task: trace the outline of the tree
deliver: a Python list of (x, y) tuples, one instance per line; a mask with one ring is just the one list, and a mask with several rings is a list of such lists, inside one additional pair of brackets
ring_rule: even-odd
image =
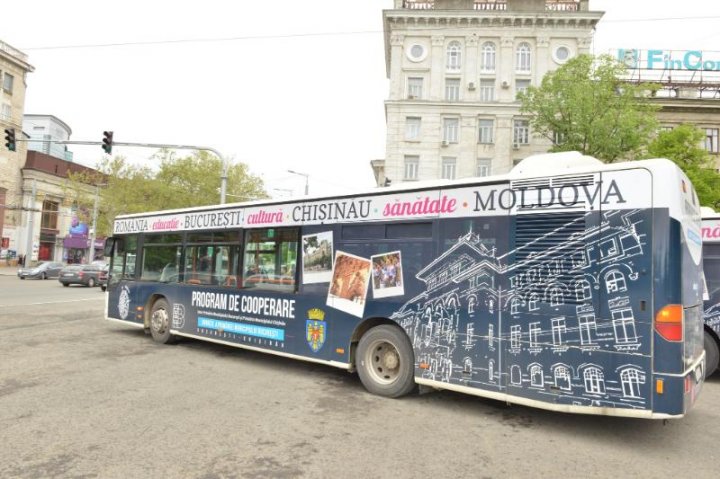
[(703, 131), (690, 124), (683, 124), (671, 130), (661, 131), (648, 145), (647, 152), (650, 157), (659, 158), (666, 158), (675, 162), (685, 173), (692, 183), (697, 193), (701, 205), (716, 208), (720, 207), (720, 176), (716, 171), (713, 159), (706, 150), (700, 146), (705, 139), (705, 135)]
[[(129, 163), (122, 157), (118, 156), (101, 161), (97, 168), (99, 174), (78, 173), (69, 175), (64, 194), (69, 202), (77, 204), (82, 211), (92, 213), (94, 205), (94, 186), (90, 192), (88, 185), (103, 185), (99, 190), (99, 200), (97, 231), (98, 237), (112, 233), (112, 224), (116, 215), (216, 204), (220, 201), (220, 180), (223, 167), (222, 160), (205, 152), (198, 152), (179, 158), (172, 152), (163, 150), (152, 158), (160, 163), (157, 170), (145, 165), (141, 166)], [(228, 167), (227, 194), (234, 201), (245, 201), (267, 197), (261, 179), (249, 173), (247, 165), (235, 162)]]
[(556, 70), (546, 74), (539, 87), (529, 87), (527, 91), (519, 94), (522, 113), (530, 115), (532, 130), (554, 142), (551, 151), (579, 151), (607, 162), (613, 162), (621, 158), (632, 159), (644, 148), (657, 127), (657, 121), (655, 117), (656, 106), (650, 103), (648, 97), (658, 88), (654, 84), (632, 84), (621, 80), (626, 67), (607, 54), (596, 58), (590, 55), (578, 55)]

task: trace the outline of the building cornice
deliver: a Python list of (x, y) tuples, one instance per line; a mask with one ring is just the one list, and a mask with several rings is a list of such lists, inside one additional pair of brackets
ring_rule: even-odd
[(27, 72), (34, 72), (34, 67), (27, 62), (28, 58), (26, 54), (6, 43), (0, 40), (0, 58), (7, 62), (12, 63)]

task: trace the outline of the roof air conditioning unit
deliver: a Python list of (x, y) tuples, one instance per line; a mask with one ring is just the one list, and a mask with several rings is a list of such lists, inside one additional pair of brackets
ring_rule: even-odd
[(469, 82), (468, 85), (468, 90), (475, 90), (476, 87), (475, 82)]

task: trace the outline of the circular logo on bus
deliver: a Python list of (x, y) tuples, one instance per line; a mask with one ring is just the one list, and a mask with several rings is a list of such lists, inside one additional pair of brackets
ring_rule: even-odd
[(130, 307), (130, 292), (128, 286), (123, 286), (120, 293), (118, 303), (118, 309), (121, 319), (126, 319), (129, 313)]

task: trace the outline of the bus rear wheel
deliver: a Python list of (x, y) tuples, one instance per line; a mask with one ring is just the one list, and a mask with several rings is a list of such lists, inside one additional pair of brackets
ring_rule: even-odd
[(153, 340), (162, 344), (167, 344), (173, 342), (175, 338), (170, 332), (170, 309), (167, 301), (161, 298), (154, 302), (151, 312), (150, 323), (150, 330)]
[(373, 328), (366, 332), (360, 340), (357, 352), (357, 370), (362, 383), (369, 392), (382, 396), (396, 398), (407, 394), (415, 388), (414, 375), (414, 356), (411, 343), (403, 331), (396, 326), (388, 325), (382, 325)]
[(708, 378), (717, 370), (720, 360), (720, 349), (714, 337), (706, 330), (704, 333), (704, 347), (706, 354), (706, 372), (705, 377)]

